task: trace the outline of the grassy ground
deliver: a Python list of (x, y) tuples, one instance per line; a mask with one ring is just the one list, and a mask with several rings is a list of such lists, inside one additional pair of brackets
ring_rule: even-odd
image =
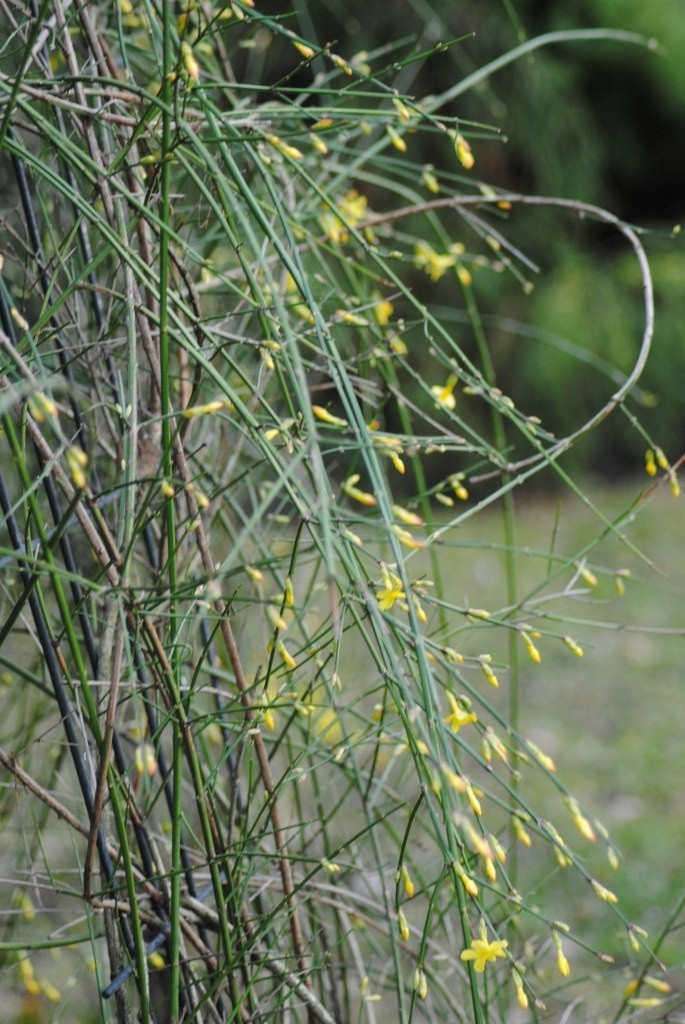
[[(684, 705), (682, 661), (685, 632), (685, 523), (681, 505), (664, 486), (636, 509), (635, 521), (627, 526), (626, 535), (655, 565), (650, 569), (616, 537), (608, 537), (587, 556), (600, 582), (587, 590), (587, 596), (548, 603), (548, 613), (563, 611), (579, 623), (563, 627), (584, 646), (584, 659), (568, 658), (559, 645), (539, 641), (543, 661), (538, 667), (524, 657), (521, 662), (521, 729), (555, 759), (561, 777), (585, 807), (605, 824), (621, 852), (622, 864), (616, 875), (605, 869), (601, 877), (619, 895), (619, 905), (628, 919), (645, 925), (653, 938), (682, 894), (685, 881), (682, 860), (682, 795), (679, 783), (685, 765), (682, 736)], [(518, 507), (519, 589), (524, 595), (547, 567), (534, 553), (553, 549), (568, 556), (583, 549), (602, 529), (596, 514), (576, 499), (566, 497), (521, 502)], [(580, 899), (576, 885), (567, 889), (563, 872), (554, 878), (555, 901), (566, 901), (563, 913), (568, 923), (581, 930), (593, 945), (625, 960), (626, 943), (617, 939), (610, 917), (599, 913), (591, 893)], [(458, 587), (480, 605), (500, 601), (504, 583), (501, 553), (485, 548), (476, 557), (460, 558)], [(610, 488), (598, 481), (585, 486), (587, 494), (606, 517), (614, 520), (649, 486), (639, 480)], [(495, 515), (486, 515), (460, 531), (460, 543), (488, 539), (496, 544), (499, 525)], [(685, 940), (680, 929), (669, 936), (662, 951), (665, 960), (677, 963), (685, 958)], [(624, 596), (618, 596), (614, 572), (629, 568)], [(544, 808), (549, 788), (541, 784), (534, 801)], [(566, 573), (543, 593), (560, 590), (571, 574)], [(573, 832), (573, 826), (563, 822), (564, 832)]]

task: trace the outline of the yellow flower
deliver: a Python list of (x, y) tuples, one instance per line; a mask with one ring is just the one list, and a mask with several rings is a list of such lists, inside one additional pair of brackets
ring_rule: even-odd
[(614, 904), (618, 903), (618, 898), (615, 893), (614, 893), (596, 880), (591, 878), (590, 883), (595, 893), (602, 901)]
[(456, 405), (456, 399), (453, 393), (458, 380), (456, 375), (453, 374), (449, 376), (445, 385), (435, 385), (431, 387), (431, 391), (436, 399), (436, 408), (443, 407), (450, 411), (455, 409)]
[(394, 308), (393, 304), (388, 300), (383, 300), (379, 293), (374, 293), (374, 299), (377, 301), (373, 308), (373, 312), (377, 323), (381, 326), (387, 325), (390, 321)]
[(472, 283), (472, 276), (470, 271), (465, 266), (458, 264), (456, 270), (457, 275), (461, 284), (465, 287), (469, 287)]
[(677, 476), (674, 470), (670, 468), (669, 473), (669, 485), (672, 495), (676, 498), (680, 497), (681, 491)]
[(278, 136), (274, 134), (267, 133), (264, 137), (265, 141), (271, 145), (281, 153), (287, 157), (294, 160), (301, 160), (303, 157), (303, 153), (295, 147), (285, 142)]
[(568, 977), (570, 974), (570, 965), (564, 953), (560, 937), (555, 930), (552, 935), (557, 954), (557, 967), (560, 974), (564, 977)]
[(391, 125), (386, 126), (386, 131), (395, 149), (402, 153), (406, 152), (407, 148), (407, 144), (404, 140)]
[(42, 392), (38, 391), (29, 399), (28, 404), (29, 411), (36, 422), (40, 424), (45, 422), (47, 418), (58, 419), (58, 408), (54, 401)]
[(451, 713), (442, 720), (451, 728), (453, 733), (458, 733), (461, 727), (468, 724), (477, 722), (477, 716), (472, 712), (463, 709), (452, 694), (448, 692), (447, 696), (451, 709)]
[(465, 476), (464, 472), (451, 475), (448, 479), (448, 482), (452, 488), (455, 495), (460, 501), (467, 501), (469, 497), (469, 493), (463, 482)]
[(336, 314), (342, 322), (355, 326), (369, 326), (369, 320), (354, 311), (340, 309), (336, 311)]
[(72, 481), (75, 487), (79, 490), (85, 489), (87, 485), (87, 478), (84, 471), (88, 464), (88, 458), (86, 454), (83, 450), (76, 446), (70, 445), (65, 452), (65, 460), (69, 469)]
[(505, 949), (508, 945), (507, 940), (500, 940), (488, 941), (484, 923), (482, 923), (481, 932), (481, 938), (472, 940), (470, 948), (463, 950), (461, 954), (461, 960), (466, 961), (473, 960), (476, 972), (483, 972), (487, 963), (495, 961), (497, 957), (506, 957)]
[(532, 845), (532, 841), (528, 832), (520, 821), (516, 816), (513, 816), (511, 820), (513, 829), (517, 837), (524, 847), (529, 847)]
[(565, 800), (576, 826), (581, 834), (590, 842), (596, 842), (596, 837), (595, 832), (589, 820), (583, 815), (575, 798), (568, 795)]
[(181, 44), (181, 55), (185, 70), (188, 76), (195, 81), (199, 81), (200, 73), (199, 65), (194, 55), (191, 47), (186, 41)]
[(475, 160), (470, 145), (461, 134), (457, 133), (454, 139), (455, 149), (456, 154), (459, 161), (465, 169), (470, 170), (475, 165)]
[(576, 564), (577, 571), (581, 577), (589, 586), (593, 587), (598, 585), (598, 580), (595, 574), (583, 564)]
[(410, 929), (405, 914), (401, 908), (398, 912), (398, 928), (401, 938), (406, 942), (410, 936)]
[(425, 542), (413, 537), (408, 531), (393, 523), (392, 531), (403, 545), (412, 550), (422, 550), (425, 546)]
[(400, 876), (403, 883), (406, 895), (409, 899), (413, 898), (415, 891), (415, 886), (413, 881), (406, 866), (402, 865)]
[(529, 1001), (525, 991), (522, 977), (518, 970), (514, 970), (512, 973), (512, 977), (516, 993), (517, 1004), (523, 1009), (528, 1009)]
[(406, 595), (403, 589), (401, 579), (389, 571), (386, 565), (382, 565), (382, 571), (384, 588), (376, 592), (376, 596), (379, 602), (379, 608), (382, 610), (388, 610), (392, 608), (396, 601), (405, 599)]
[(297, 666), (296, 662), (288, 650), (283, 642), (279, 642), (276, 648), (279, 655), (289, 670), (294, 670)]
[(478, 897), (479, 889), (477, 884), (465, 871), (461, 864), (457, 861), (453, 861), (452, 866), (455, 873), (462, 883), (467, 893), (474, 898)]
[(415, 971), (412, 985), (413, 989), (418, 995), (421, 1000), (425, 1000), (428, 993), (427, 979), (425, 973), (422, 968), (417, 968)]
[(575, 656), (579, 657), (583, 657), (583, 650), (581, 646), (574, 640), (569, 636), (562, 636), (561, 639), (564, 644)]
[(537, 664), (540, 664), (542, 659), (539, 651), (535, 645), (529, 633), (525, 628), (521, 628), (520, 632), (521, 638), (532, 661)]
[(406, 123), (410, 121), (412, 116), (412, 112), (402, 101), (395, 97), (393, 99), (393, 103), (396, 109), (400, 121)]
[(337, 199), (335, 212), (327, 207), (319, 219), (321, 225), (329, 240), (335, 244), (343, 243), (349, 241), (349, 228), (354, 227), (369, 215), (367, 199), (355, 189), (351, 189), (342, 196)]
[(356, 485), (360, 479), (360, 474), (353, 474), (342, 483), (341, 490), (349, 497), (361, 504), (368, 507), (375, 507), (377, 503), (376, 499), (371, 493), (360, 490)]
[(313, 49), (309, 46), (299, 41), (295, 40), (293, 42), (294, 46), (303, 57), (304, 59), (308, 60), (314, 57), (315, 53)]
[(654, 450), (654, 454), (658, 465), (661, 470), (666, 471), (671, 467), (662, 449), (657, 446)]
[(317, 405), (312, 405), (312, 411), (315, 417), (322, 422), (333, 426), (342, 427), (348, 427), (348, 422), (344, 419), (336, 416), (331, 413), (324, 407)]
[(410, 511), (395, 503), (392, 507), (393, 515), (402, 523), (409, 526), (420, 526), (424, 525), (423, 519), (416, 513)]
[(496, 675), (490, 667), (489, 663), (491, 656), (489, 655), (481, 655), (478, 660), (483, 674), (490, 685), (498, 689), (499, 683)]
[(437, 281), (450, 269), (456, 264), (456, 257), (454, 253), (438, 254), (426, 241), (419, 241), (415, 244), (414, 257), (414, 264), (419, 269), (424, 269), (432, 281)]
[(330, 52), (329, 56), (331, 61), (338, 69), (343, 71), (347, 76), (351, 76), (353, 72), (351, 65), (343, 58), (336, 54)]
[(313, 147), (320, 155), (325, 156), (329, 154), (329, 149), (324, 140), (314, 133), (310, 132), (308, 136), (310, 142)]
[(422, 173), (422, 180), (427, 190), (433, 194), (439, 193), (440, 188), (438, 180), (434, 172), (433, 164), (424, 166)]
[(368, 200), (365, 196), (361, 194), (355, 189), (350, 189), (338, 202), (338, 208), (348, 222), (354, 225), (364, 219), (367, 215)]

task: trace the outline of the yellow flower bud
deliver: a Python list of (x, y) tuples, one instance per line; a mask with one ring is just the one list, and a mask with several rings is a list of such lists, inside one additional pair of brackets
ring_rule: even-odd
[(590, 879), (590, 883), (595, 893), (602, 901), (614, 904), (618, 903), (618, 896), (610, 890), (604, 886), (595, 879)]
[(391, 125), (386, 126), (386, 131), (394, 148), (400, 152), (405, 153), (407, 149), (407, 145), (405, 141)]
[(405, 914), (401, 908), (398, 912), (398, 929), (402, 940), (406, 942), (410, 936), (410, 929)]
[(574, 640), (569, 636), (562, 636), (561, 639), (564, 644), (575, 656), (579, 657), (583, 657), (583, 650), (581, 646)]
[(456, 133), (454, 140), (455, 150), (458, 160), (466, 170), (471, 170), (476, 162), (469, 144), (460, 133)]

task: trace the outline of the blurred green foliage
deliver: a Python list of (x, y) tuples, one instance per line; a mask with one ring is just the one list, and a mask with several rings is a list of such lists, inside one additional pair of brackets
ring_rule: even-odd
[[(685, 406), (681, 393), (685, 356), (681, 338), (685, 253), (673, 230), (684, 214), (685, 152), (677, 143), (685, 128), (685, 25), (679, 0), (597, 0), (572, 0), (552, 5), (533, 0), (482, 0), (477, 4), (404, 0), (385, 5), (360, 2), (309, 4), (295, 4), (302, 28), (322, 43), (331, 42), (348, 57), (365, 50), (376, 68), (389, 60), (394, 88), (419, 96), (444, 91), (474, 70), (534, 36), (563, 29), (605, 27), (637, 32), (660, 43), (657, 51), (609, 42), (551, 45), (507, 66), (455, 101), (449, 113), (459, 117), (477, 158), (473, 175), (502, 189), (580, 199), (601, 205), (647, 232), (645, 242), (652, 265), (657, 303), (656, 335), (641, 390), (632, 395), (632, 407), (650, 436), (674, 461), (680, 454), (677, 438), (685, 436)], [(546, 426), (561, 437), (590, 417), (609, 397), (629, 370), (639, 347), (643, 327), (640, 285), (633, 259), (615, 234), (554, 210), (527, 210), (524, 217), (513, 214), (506, 232), (540, 271), (530, 276), (536, 287), (530, 296), (508, 275), (483, 271), (475, 277), (475, 300), (489, 313), (484, 317), (500, 387), (527, 413), (540, 416)], [(595, 433), (567, 456), (567, 466), (613, 476), (639, 468), (647, 445), (618, 411), (598, 437)], [(459, 327), (463, 300), (453, 281), (432, 286), (417, 273), (416, 287), (453, 317), (464, 349), (476, 351), (467, 326)], [(443, 142), (439, 136), (423, 137), (421, 157), (430, 164)], [(456, 38), (460, 41), (425, 61), (411, 61), (412, 55)], [(276, 83), (280, 73), (277, 62), (271, 70)], [(397, 28), (407, 25), (404, 39)]]

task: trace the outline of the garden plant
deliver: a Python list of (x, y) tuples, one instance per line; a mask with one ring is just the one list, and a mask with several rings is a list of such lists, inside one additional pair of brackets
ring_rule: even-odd
[[(601, 817), (564, 782), (564, 760), (528, 728), (524, 680), (562, 662), (583, 678), (594, 658), (583, 637), (598, 586), (619, 601), (634, 568), (655, 569), (630, 530), (656, 495), (679, 494), (676, 453), (640, 423), (640, 380), (652, 352), (655, 309), (642, 232), (593, 202), (495, 187), (480, 166), (480, 149), (499, 142), (508, 125), (463, 118), (460, 104), (507, 68), (550, 47), (620, 47), (653, 54), (654, 41), (623, 30), (577, 27), (527, 38), (439, 91), (415, 90), (471, 39), (410, 33), (367, 52), (353, 52), (343, 38), (318, 41), (305, 2), (264, 13), (258, 0), (32, 2), (0, 5), (1, 392), (0, 761), (0, 978), (5, 1020), (156, 1022), (484, 1022), (629, 1020), (673, 1006), (662, 950), (682, 908), (669, 909), (656, 931), (627, 915), (614, 890), (622, 854)], [(508, 394), (493, 347), (499, 287), (515, 289), (521, 310), (544, 283), (545, 238), (519, 246), (517, 236), (540, 209), (553, 230), (608, 234), (632, 262), (631, 297), (641, 308), (640, 328), (624, 342), (631, 364), (588, 366), (604, 397), (564, 433), (528, 407), (525, 382)], [(639, 439), (641, 484), (619, 514), (606, 516), (570, 469), (569, 456), (617, 417)], [(526, 496), (545, 487), (590, 511), (593, 525), (577, 547), (558, 542), (554, 521), (526, 522)], [(497, 519), (497, 580), (478, 579), (479, 523)], [(617, 936), (610, 950), (561, 909), (586, 900)], [(594, 352), (591, 322), (573, 352)]]

